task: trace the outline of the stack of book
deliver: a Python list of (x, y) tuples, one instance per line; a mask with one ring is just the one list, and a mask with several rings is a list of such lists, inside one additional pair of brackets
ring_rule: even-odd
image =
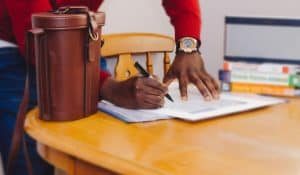
[(221, 87), (223, 91), (240, 92), (255, 93), (260, 94), (280, 96), (300, 96), (300, 65), (288, 64), (264, 63), (255, 63), (241, 62), (225, 61), (223, 65), (223, 69), (219, 71), (219, 78), (221, 82)]

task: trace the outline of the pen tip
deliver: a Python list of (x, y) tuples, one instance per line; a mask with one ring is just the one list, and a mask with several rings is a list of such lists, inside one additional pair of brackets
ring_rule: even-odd
[(168, 99), (172, 102), (174, 102), (174, 101), (170, 95), (168, 94), (165, 95), (167, 98)]

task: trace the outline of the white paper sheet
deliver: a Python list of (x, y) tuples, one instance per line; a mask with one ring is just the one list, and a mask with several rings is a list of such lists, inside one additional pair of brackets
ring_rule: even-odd
[(178, 88), (178, 83), (173, 83), (169, 87), (169, 93), (175, 101), (171, 103), (169, 100), (165, 99), (166, 102), (163, 108), (151, 110), (131, 110), (118, 107), (111, 104), (107, 102), (100, 102), (98, 105), (99, 109), (108, 113), (118, 118), (127, 122), (141, 122), (158, 120), (160, 119), (177, 118), (190, 121), (194, 121), (206, 119), (225, 115), (240, 112), (286, 102), (284, 99), (263, 96), (252, 94), (228, 93), (222, 93), (219, 100), (207, 101), (203, 100), (202, 96), (198, 91), (193, 85), (189, 86), (188, 91), (188, 101), (183, 101), (181, 100)]
[(6, 41), (0, 39), (0, 48), (9, 47), (17, 47), (17, 45), (13, 43)]
[(4, 171), (2, 162), (1, 153), (0, 154), (0, 175), (4, 175)]
[(166, 119), (170, 118), (169, 115), (164, 114), (154, 113), (150, 110), (151, 111), (134, 110), (122, 108), (114, 105), (110, 103), (105, 101), (102, 101), (98, 103), (98, 108), (102, 111), (107, 113), (117, 118), (126, 122), (132, 123), (133, 122), (142, 122), (153, 121), (157, 120)]

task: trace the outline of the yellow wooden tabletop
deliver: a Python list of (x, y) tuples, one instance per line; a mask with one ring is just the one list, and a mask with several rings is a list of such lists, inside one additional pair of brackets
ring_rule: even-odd
[(40, 142), (58, 150), (96, 165), (124, 174), (173, 175), (255, 175), (265, 174), (280, 175), (293, 175), (300, 174), (300, 99), (291, 99), (288, 104), (283, 104), (243, 113), (214, 119), (191, 123), (175, 119), (135, 124), (127, 124), (101, 112), (84, 119), (72, 122), (45, 122), (38, 119), (36, 110), (31, 111), (27, 117), (25, 127), (27, 133)]

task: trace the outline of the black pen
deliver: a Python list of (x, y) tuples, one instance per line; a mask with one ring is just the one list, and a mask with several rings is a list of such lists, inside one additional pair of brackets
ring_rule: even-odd
[[(134, 65), (139, 72), (141, 74), (145, 77), (150, 77), (150, 74), (137, 62), (136, 61)], [(171, 101), (171, 102), (175, 102), (174, 101), (171, 96), (167, 93), (166, 95), (165, 93), (165, 97)]]

